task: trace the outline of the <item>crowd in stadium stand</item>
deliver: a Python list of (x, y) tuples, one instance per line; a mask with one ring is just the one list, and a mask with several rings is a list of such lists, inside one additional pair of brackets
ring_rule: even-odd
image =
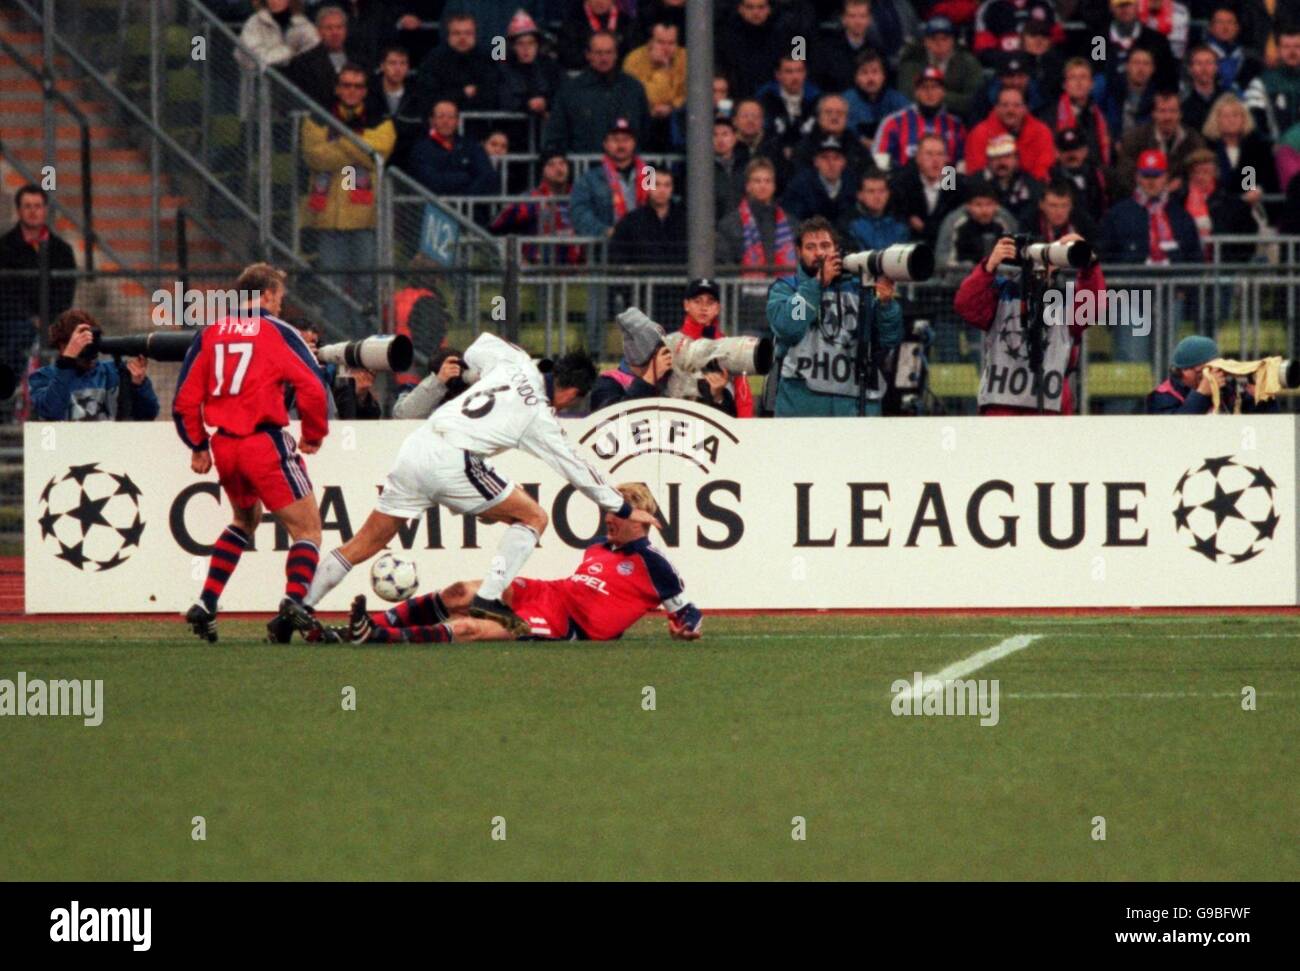
[[(862, 240), (905, 237), (942, 245), (946, 258), (967, 263), (1000, 232), (1099, 233), (1110, 262), (1173, 263), (1205, 259), (1210, 234), (1246, 234), (1300, 223), (1294, 207), (1279, 200), (1300, 167), (1300, 13), (1275, 0), (983, 0), (722, 0), (715, 25), (715, 210), (724, 262), (790, 265), (782, 227), (819, 214)], [(440, 196), (489, 197), (520, 193), (538, 200), (471, 210), (492, 231), (605, 239), (619, 245), (531, 247), (525, 258), (575, 264), (599, 253), (613, 263), (676, 262), (684, 252), (685, 224), (679, 202), (655, 202), (642, 158), (684, 151), (687, 58), (686, 0), (544, 0), (496, 2), (389, 0), (303, 4), (298, 0), (257, 0), (240, 33), (244, 43), (396, 165)], [(327, 269), (364, 262), (373, 218), (364, 183), (342, 195), (325, 177), (346, 152), (321, 125), (327, 143), (304, 136), (304, 154), (316, 177), (305, 205), (311, 225), (323, 231), (322, 266)], [(485, 111), (527, 114), (538, 151), (534, 185), (522, 185), (508, 158), (530, 140), (526, 122), (461, 120)], [(1220, 251), (1223, 261), (1250, 260), (1255, 247), (1238, 245)], [(672, 198), (682, 201), (686, 187), (682, 162), (675, 162)], [(963, 175), (956, 192), (938, 189), (949, 165)], [(584, 172), (569, 158), (600, 155)]]

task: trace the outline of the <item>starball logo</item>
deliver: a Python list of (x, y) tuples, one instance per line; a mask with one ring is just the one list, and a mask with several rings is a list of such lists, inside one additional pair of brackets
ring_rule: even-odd
[(99, 572), (110, 570), (124, 563), (139, 546), (145, 524), (140, 513), (141, 491), (128, 474), (108, 471), (93, 462), (69, 467), (65, 473), (51, 477), (40, 494), (38, 502), (40, 538), (56, 557), (80, 571)]

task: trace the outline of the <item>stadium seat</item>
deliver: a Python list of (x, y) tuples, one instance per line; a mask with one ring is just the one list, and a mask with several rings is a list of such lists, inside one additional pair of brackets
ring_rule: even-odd
[[(1259, 329), (1259, 351), (1261, 355), (1283, 354), (1287, 352), (1287, 333), (1284, 326), (1276, 325), (1261, 325)], [(1239, 325), (1226, 325), (1219, 328), (1216, 334), (1216, 340), (1222, 353), (1227, 356), (1237, 357), (1241, 352), (1241, 335)], [(1247, 329), (1246, 354), (1253, 353), (1255, 346), (1254, 335)]]
[(1110, 360), (1113, 353), (1112, 335), (1107, 327), (1090, 327), (1086, 333), (1084, 346), (1089, 360)]
[(1093, 398), (1138, 398), (1146, 396), (1155, 386), (1150, 364), (1135, 362), (1111, 362), (1092, 364), (1088, 367), (1086, 380), (1088, 393)]
[(979, 385), (979, 370), (974, 364), (949, 363), (930, 363), (928, 367), (930, 391), (936, 396), (942, 398), (973, 397), (977, 396)]

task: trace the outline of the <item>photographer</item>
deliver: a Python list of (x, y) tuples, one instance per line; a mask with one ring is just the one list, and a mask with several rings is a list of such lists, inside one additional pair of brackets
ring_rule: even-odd
[[(1192, 335), (1181, 340), (1174, 350), (1168, 377), (1146, 397), (1146, 413), (1158, 415), (1197, 415), (1214, 413), (1229, 414), (1234, 412), (1237, 392), (1235, 382), (1228, 381), (1226, 373), (1219, 368), (1206, 366), (1221, 357), (1217, 343), (1211, 337)], [(1253, 385), (1247, 385), (1243, 393), (1241, 413), (1271, 413), (1279, 410), (1277, 399), (1259, 406), (1255, 401)], [(1215, 384), (1219, 388), (1220, 404), (1216, 413), (1213, 401)]]
[[(1018, 415), (1039, 413), (1039, 393), (1031, 358), (1034, 334), (1022, 319), (1022, 300), (1028, 287), (1038, 285), (1026, 263), (1020, 265), (1018, 274), (1013, 269), (1027, 240), (1005, 235), (998, 240), (988, 258), (976, 265), (958, 288), (954, 303), (957, 313), (968, 324), (983, 331), (983, 370), (977, 399), (980, 415)], [(1043, 386), (1042, 413), (1065, 415), (1074, 414), (1073, 396), (1068, 377), (1077, 365), (1086, 323), (1081, 323), (1073, 305), (1066, 312), (1065, 326), (1050, 326), (1038, 321), (1042, 352), (1041, 371)], [(1085, 299), (1085, 291), (1094, 291), (1094, 299), (1106, 285), (1100, 266), (1094, 255), (1089, 265), (1079, 271), (1075, 286), (1075, 304)], [(1068, 243), (1083, 239), (1072, 233), (1057, 242)], [(1051, 282), (1056, 268), (1049, 271), (1045, 282)]]
[(392, 411), (392, 417), (400, 419), (426, 419), (437, 407), (463, 393), (468, 386), (463, 377), (463, 357), (459, 350), (446, 346), (446, 342), (430, 360), (428, 375), (414, 387), (400, 391)]
[[(143, 356), (132, 357), (123, 364), (99, 359), (97, 345), (102, 332), (94, 318), (83, 310), (71, 309), (62, 313), (50, 329), (50, 343), (60, 352), (56, 362), (41, 368), (29, 377), (29, 387), (34, 415), (39, 420), (52, 421), (153, 420), (159, 413), (159, 402), (147, 374), (147, 359)], [(125, 412), (119, 413), (119, 396), (126, 380)]]
[(902, 337), (903, 317), (893, 281), (881, 275), (873, 290), (864, 290), (856, 277), (843, 272), (840, 252), (832, 225), (823, 217), (814, 217), (800, 224), (796, 241), (800, 267), (796, 275), (780, 279), (770, 287), (766, 314), (777, 342), (778, 381), (775, 404), (776, 417), (839, 417), (880, 414), (887, 385), (876, 360), (863, 361), (861, 342), (870, 324), (874, 326), (876, 352), (898, 347)]

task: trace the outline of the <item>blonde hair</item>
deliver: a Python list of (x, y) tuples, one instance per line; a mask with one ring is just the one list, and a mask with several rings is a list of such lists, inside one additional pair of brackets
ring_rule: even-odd
[(648, 512), (652, 515), (658, 516), (658, 505), (646, 484), (639, 482), (619, 484), (616, 488), (631, 507)]
[(1207, 139), (1216, 140), (1222, 139), (1220, 120), (1220, 115), (1223, 109), (1235, 105), (1240, 108), (1244, 116), (1244, 124), (1242, 132), (1243, 139), (1255, 130), (1255, 122), (1251, 113), (1240, 98), (1230, 91), (1219, 96), (1214, 102), (1209, 111), (1205, 122), (1202, 128), (1202, 133)]
[(259, 262), (248, 265), (240, 274), (235, 285), (236, 290), (261, 291), (268, 291), (284, 288), (287, 277), (286, 272), (266, 262)]

